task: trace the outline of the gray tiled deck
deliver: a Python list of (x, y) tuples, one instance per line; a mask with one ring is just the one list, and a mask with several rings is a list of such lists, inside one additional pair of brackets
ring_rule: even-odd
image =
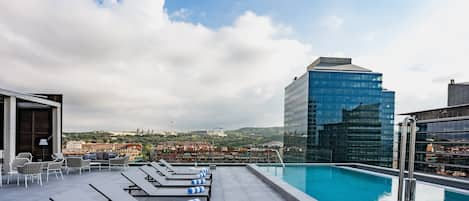
[[(92, 182), (115, 182), (124, 186), (128, 184), (127, 180), (122, 177), (119, 171), (110, 171), (104, 170), (100, 172), (94, 168), (91, 173), (86, 172), (81, 175), (77, 173), (66, 175), (63, 181), (57, 179), (51, 174), (48, 184), (45, 180), (45, 175), (43, 178), (44, 184), (42, 188), (37, 184), (33, 184), (27, 189), (24, 188), (24, 184), (20, 181), (21, 186), (16, 186), (16, 176), (9, 185), (5, 185), (6, 179), (4, 176), (4, 184), (0, 191), (0, 201), (14, 201), (18, 200), (25, 201), (40, 201), (48, 200), (51, 195), (62, 193), (66, 191), (73, 191), (77, 193), (96, 193), (87, 185)], [(254, 175), (248, 171), (246, 167), (219, 167), (213, 172), (214, 176), (211, 201), (279, 201), (284, 200), (280, 195)], [(126, 171), (137, 171), (137, 168), (131, 168)]]

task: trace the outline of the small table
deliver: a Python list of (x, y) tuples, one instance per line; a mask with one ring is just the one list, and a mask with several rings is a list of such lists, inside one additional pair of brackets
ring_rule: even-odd
[(90, 162), (90, 168), (94, 166), (95, 168), (96, 166), (100, 169), (98, 170), (101, 171), (101, 163), (97, 162)]

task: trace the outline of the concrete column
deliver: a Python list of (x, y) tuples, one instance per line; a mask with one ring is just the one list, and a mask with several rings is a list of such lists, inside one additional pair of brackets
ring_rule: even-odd
[(9, 165), (11, 161), (15, 158), (16, 154), (16, 97), (11, 96), (13, 97), (5, 97), (4, 100), (4, 156), (3, 165), (6, 171), (10, 171), (10, 167)]
[(61, 119), (62, 121), (61, 112), (61, 107), (57, 107), (52, 109), (52, 137), (53, 153), (61, 153), (61, 142), (62, 130)]

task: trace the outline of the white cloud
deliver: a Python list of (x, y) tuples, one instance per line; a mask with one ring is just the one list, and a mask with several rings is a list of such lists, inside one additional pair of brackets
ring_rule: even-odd
[(181, 8), (171, 13), (170, 16), (171, 19), (180, 20), (186, 20), (191, 14), (192, 16), (192, 12), (185, 8)]
[(326, 16), (322, 19), (321, 24), (323, 26), (331, 30), (336, 30), (341, 28), (344, 22), (344, 19), (338, 16), (334, 15), (329, 15), (331, 16)]
[(285, 27), (275, 23), (269, 18), (248, 11), (231, 25), (215, 30), (196, 24), (172, 21), (162, 7), (165, 2), (156, 0), (136, 1), (116, 1), (121, 2), (98, 5), (92, 1), (68, 1), (35, 0), (31, 1), (0, 1), (0, 72), (0, 87), (29, 92), (56, 92), (64, 94), (64, 130), (158, 128), (198, 128), (282, 125), (283, 89), (293, 76), (300, 74), (311, 59), (309, 46), (282, 36), (285, 31)]
[(397, 113), (407, 112), (446, 106), (447, 84), (451, 78), (456, 78), (456, 81), (469, 81), (469, 73), (467, 61), (469, 49), (469, 26), (465, 26), (469, 17), (467, 10), (469, 6), (469, 1), (437, 1), (424, 9), (406, 23), (389, 44), (381, 46), (381, 51), (369, 52), (367, 56), (358, 57), (356, 62), (368, 66), (377, 71), (384, 73), (384, 85), (396, 91), (397, 99), (396, 98)]

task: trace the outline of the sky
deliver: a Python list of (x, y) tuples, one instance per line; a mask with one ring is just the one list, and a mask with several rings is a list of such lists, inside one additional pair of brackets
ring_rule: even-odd
[(469, 49), (469, 26), (465, 26), (469, 17), (469, 1), (426, 1), (422, 0), (404, 1), (321, 1), (303, 0), (289, 1), (271, 0), (241, 1), (219, 0), (134, 0), (75, 0), (69, 1), (47, 0), (15, 1), (0, 0), (0, 88), (25, 92), (60, 93), (64, 94), (63, 123), (64, 131), (156, 129), (187, 129), (222, 128), (229, 129), (248, 126), (281, 126), (283, 122), (283, 109), (284, 87), (290, 83), (293, 77), (305, 73), (307, 65), (319, 56), (353, 57), (353, 63), (384, 74), (383, 86), (396, 92), (396, 114), (445, 106), (447, 84), (452, 77), (458, 82), (469, 81), (469, 67), (466, 60)]

